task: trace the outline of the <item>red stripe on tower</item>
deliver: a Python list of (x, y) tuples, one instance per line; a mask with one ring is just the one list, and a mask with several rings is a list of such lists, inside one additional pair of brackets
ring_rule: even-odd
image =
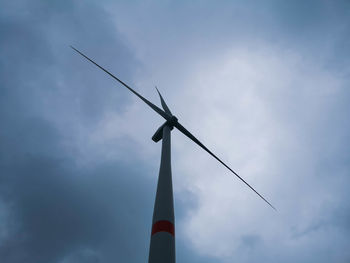
[(175, 234), (175, 228), (173, 223), (169, 221), (165, 220), (160, 220), (153, 224), (152, 231), (152, 235), (153, 235), (159, 232), (167, 232), (171, 234), (173, 237)]

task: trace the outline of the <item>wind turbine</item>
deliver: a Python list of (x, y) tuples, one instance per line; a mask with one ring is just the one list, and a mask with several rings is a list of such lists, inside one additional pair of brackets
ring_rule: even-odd
[(176, 116), (172, 114), (164, 99), (157, 88), (163, 110), (158, 107), (146, 99), (125, 83), (81, 52), (72, 46), (69, 46), (74, 50), (119, 82), (143, 101), (156, 112), (165, 119), (165, 122), (160, 126), (152, 137), (153, 142), (159, 142), (162, 138), (162, 145), (161, 160), (154, 209), (153, 215), (149, 257), (149, 263), (175, 263), (175, 225), (174, 214), (173, 193), (171, 167), (171, 131), (174, 127), (198, 145), (223, 165), (259, 196), (263, 200), (272, 208), (276, 211), (275, 207), (260, 194), (241, 177), (213, 153), (193, 135), (183, 126), (179, 122)]

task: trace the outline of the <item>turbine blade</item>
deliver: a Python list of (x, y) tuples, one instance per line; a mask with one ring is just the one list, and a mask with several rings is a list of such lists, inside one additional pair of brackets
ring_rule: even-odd
[(277, 209), (260, 194), (251, 186), (241, 177), (233, 170), (221, 160), (204, 145), (193, 135), (184, 127), (178, 122), (174, 125), (180, 132), (181, 132), (193, 141), (207, 152), (223, 165), (229, 170), (244, 183), (252, 190), (262, 199), (271, 207), (275, 210)]
[(169, 114), (165, 112), (155, 105), (146, 99), (134, 90), (131, 88), (125, 83), (108, 71), (88, 57), (78, 50), (72, 46), (70, 46), (70, 47), (82, 56), (95, 65), (109, 75), (120, 83), (133, 93), (143, 101), (156, 112), (160, 115), (165, 119), (167, 120), (170, 119), (171, 115), (170, 117)]
[(171, 112), (164, 100), (162, 96), (157, 87), (157, 86), (155, 87), (160, 97), (162, 107), (166, 113), (170, 114), (171, 116), (172, 114)]

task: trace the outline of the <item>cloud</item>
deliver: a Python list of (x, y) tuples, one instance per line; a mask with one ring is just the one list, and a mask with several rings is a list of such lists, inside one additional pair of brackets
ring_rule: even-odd
[[(119, 160), (107, 161), (93, 154), (87, 154), (82, 147), (83, 143), (88, 143), (89, 135), (107, 111), (119, 111), (126, 104), (113, 89), (101, 89), (89, 74), (89, 68), (68, 48), (69, 44), (81, 44), (81, 46), (99, 47), (107, 54), (123, 59), (120, 72), (127, 75), (135, 60), (131, 55), (103, 10), (94, 4), (81, 5), (77, 2), (64, 4), (59, 1), (50, 3), (21, 1), (7, 4), (7, 13), (2, 15), (0, 28), (3, 33), (1, 61), (1, 118), (2, 126), (0, 138), (1, 174), (0, 179), (1, 217), (1, 233), (0, 260), (6, 262), (109, 262), (117, 258), (122, 261), (139, 261), (147, 258), (148, 231), (151, 220), (153, 196), (149, 194), (155, 187), (155, 182), (151, 182), (146, 175), (151, 172), (146, 164), (133, 168)], [(118, 147), (118, 143), (111, 143), (109, 147)], [(87, 160), (95, 159), (87, 165)], [(139, 253), (133, 253), (133, 249), (137, 249)]]
[(273, 203), (279, 210), (275, 213), (208, 155), (177, 132), (173, 132), (173, 168), (175, 196), (177, 239), (177, 261), (182, 262), (254, 262), (258, 261), (281, 262), (347, 262), (350, 257), (347, 251), (349, 224), (349, 199), (347, 193), (349, 162), (349, 122), (345, 112), (349, 112), (347, 31), (349, 26), (346, 3), (304, 3), (283, 4), (272, 1), (266, 4), (193, 2), (189, 3), (158, 2), (136, 3), (109, 2), (11, 1), (0, 7), (0, 30), (3, 36), (0, 41), (0, 115), (1, 123), (0, 138), (0, 262), (104, 262), (117, 261), (134, 262), (147, 260), (151, 219), (159, 160), (160, 144), (156, 146), (150, 139), (162, 120), (120, 86), (69, 49), (70, 43), (85, 52), (154, 102), (158, 100), (153, 85), (158, 85), (171, 109), (183, 124)]

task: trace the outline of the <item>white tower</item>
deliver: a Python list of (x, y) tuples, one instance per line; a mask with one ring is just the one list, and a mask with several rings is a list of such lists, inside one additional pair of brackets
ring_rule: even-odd
[(175, 263), (175, 232), (174, 209), (172, 181), (171, 164), (171, 127), (164, 125), (162, 129), (162, 148), (161, 159), (157, 189), (154, 207), (149, 256), (149, 263)]

